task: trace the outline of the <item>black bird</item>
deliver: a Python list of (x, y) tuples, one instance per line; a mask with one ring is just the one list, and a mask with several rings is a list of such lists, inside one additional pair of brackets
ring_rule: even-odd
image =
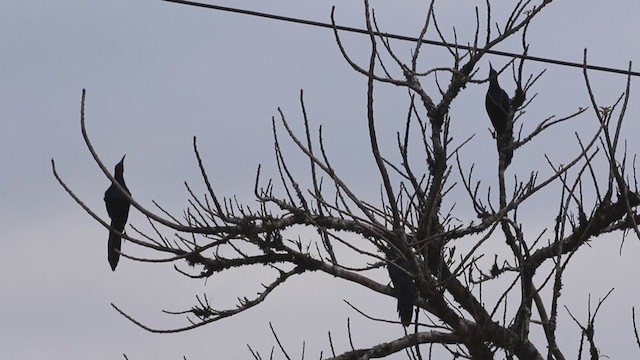
[[(110, 187), (105, 191), (104, 198), (107, 212), (111, 220), (111, 227), (117, 230), (121, 233), (123, 232), (127, 221), (130, 205), (130, 203), (125, 195), (112, 183)], [(108, 260), (112, 270), (114, 272), (119, 260), (121, 245), (121, 237), (112, 230), (110, 231), (108, 242)], [(126, 192), (131, 195), (125, 183), (123, 175), (124, 167), (123, 163), (126, 154), (115, 167), (114, 178)]]
[(495, 131), (498, 152), (504, 155), (505, 169), (509, 165), (513, 156), (513, 150), (510, 146), (512, 142), (513, 132), (513, 126), (510, 114), (511, 101), (508, 95), (500, 86), (498, 82), (498, 73), (494, 70), (490, 63), (489, 83), (489, 87), (486, 94), (485, 102), (486, 110)]
[(401, 257), (399, 257), (394, 260), (389, 260), (394, 264), (387, 264), (387, 268), (394, 288), (395, 295), (398, 301), (397, 310), (403, 326), (406, 327), (410, 325), (412, 319), (414, 302), (417, 298), (417, 290), (413, 277), (406, 272), (401, 269), (403, 269), (408, 271), (409, 265), (405, 259)]

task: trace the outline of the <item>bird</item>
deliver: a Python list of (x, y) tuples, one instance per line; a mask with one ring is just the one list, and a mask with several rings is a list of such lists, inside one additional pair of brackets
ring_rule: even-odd
[[(130, 207), (130, 203), (126, 195), (119, 190), (113, 182), (104, 195), (104, 199), (108, 215), (111, 220), (111, 227), (121, 233), (123, 232), (127, 221)], [(121, 237), (111, 229), (110, 230), (108, 241), (108, 261), (111, 267), (112, 271), (115, 271), (120, 256), (121, 242)], [(124, 163), (125, 155), (115, 167), (114, 173), (114, 177), (117, 182), (129, 195), (131, 194), (124, 181)]]
[(513, 127), (510, 114), (511, 101), (508, 95), (500, 86), (498, 80), (498, 74), (490, 64), (489, 79), (489, 87), (486, 94), (485, 101), (486, 110), (495, 131), (497, 146), (499, 154), (504, 154), (505, 168), (510, 164), (513, 156), (513, 150), (510, 146), (512, 141), (513, 133)]
[(392, 262), (386, 265), (393, 285), (395, 295), (397, 299), (397, 310), (402, 324), (405, 328), (410, 325), (412, 319), (414, 302), (417, 298), (417, 289), (413, 277), (407, 273), (409, 266), (408, 262), (403, 257), (398, 257), (389, 261)]

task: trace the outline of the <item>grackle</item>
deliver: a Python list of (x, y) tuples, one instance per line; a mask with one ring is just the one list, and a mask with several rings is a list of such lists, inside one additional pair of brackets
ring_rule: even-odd
[(513, 149), (510, 147), (512, 142), (513, 130), (512, 118), (510, 115), (511, 100), (507, 94), (500, 86), (498, 82), (498, 73), (494, 70), (490, 63), (489, 86), (486, 94), (485, 103), (486, 110), (495, 131), (497, 146), (499, 154), (504, 154), (505, 169), (510, 164), (513, 156)]
[(405, 272), (409, 270), (409, 265), (405, 259), (400, 257), (393, 260), (391, 260), (392, 264), (387, 264), (387, 268), (394, 288), (395, 295), (398, 301), (397, 306), (397, 310), (403, 326), (406, 327), (410, 325), (412, 319), (414, 302), (417, 298), (417, 289), (412, 276)]
[[(125, 195), (112, 183), (110, 187), (105, 191), (104, 198), (107, 212), (111, 220), (111, 227), (122, 233), (124, 230), (128, 216), (130, 205), (129, 201)], [(121, 237), (112, 230), (110, 230), (108, 242), (108, 260), (112, 270), (114, 272), (120, 257), (121, 241)], [(125, 155), (115, 167), (114, 178), (126, 192), (131, 195), (125, 183), (123, 175), (124, 169), (124, 161)]]

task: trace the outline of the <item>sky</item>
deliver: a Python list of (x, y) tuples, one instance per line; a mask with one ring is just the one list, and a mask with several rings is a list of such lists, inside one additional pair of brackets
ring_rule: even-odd
[[(299, 96), (302, 88), (313, 127), (322, 126), (329, 155), (345, 181), (374, 202), (380, 187), (368, 149), (365, 124), (366, 78), (352, 71), (340, 54), (330, 30), (168, 3), (160, 0), (4, 0), (0, 2), (0, 175), (0, 342), (0, 359), (124, 359), (175, 359), (250, 358), (247, 344), (266, 356), (275, 342), (269, 330), (270, 321), (293, 356), (301, 353), (304, 340), (308, 357), (318, 358), (321, 350), (328, 354), (327, 332), (331, 332), (338, 350), (348, 351), (346, 324), (349, 317), (357, 348), (404, 335), (400, 326), (374, 326), (343, 303), (343, 299), (382, 318), (395, 319), (395, 300), (316, 273), (296, 278), (261, 305), (238, 316), (185, 333), (166, 335), (147, 333), (124, 318), (109, 305), (113, 303), (155, 329), (185, 325), (185, 318), (163, 314), (162, 310), (183, 310), (195, 303), (195, 296), (205, 293), (223, 306), (233, 306), (236, 297), (252, 295), (263, 276), (248, 268), (198, 281), (183, 278), (170, 264), (144, 264), (122, 259), (116, 272), (111, 272), (106, 259), (107, 230), (85, 213), (61, 188), (52, 175), (50, 162), (53, 157), (64, 181), (93, 209), (106, 218), (102, 197), (109, 183), (91, 157), (79, 131), (81, 89), (87, 89), (86, 113), (89, 136), (102, 160), (111, 167), (126, 153), (125, 175), (133, 196), (150, 209), (154, 200), (178, 216), (187, 205), (186, 181), (200, 193), (205, 192), (192, 150), (192, 137), (196, 136), (217, 192), (251, 203), (256, 167), (262, 163), (263, 173), (277, 178), (270, 121), (280, 107), (297, 130), (301, 130)], [(589, 0), (577, 2), (557, 1), (548, 6), (530, 27), (531, 55), (581, 63), (583, 49), (588, 47), (590, 64), (625, 69), (629, 61), (640, 62), (640, 49), (634, 45), (640, 26), (636, 18), (640, 5), (636, 0), (601, 1)], [(597, 299), (616, 287), (596, 323), (602, 354), (614, 358), (629, 358), (639, 354), (631, 333), (630, 315), (639, 291), (629, 275), (637, 272), (640, 241), (629, 235), (621, 255), (619, 234), (594, 240), (571, 264), (563, 292), (565, 304), (584, 321), (588, 294)], [(548, 70), (534, 89), (539, 94), (529, 110), (525, 130), (552, 114), (565, 115), (589, 103), (580, 69), (529, 62), (527, 70), (533, 73)], [(458, 142), (477, 134), (462, 152), (466, 166), (495, 155), (483, 105), (486, 84), (470, 85), (452, 105), (452, 132)], [(592, 112), (561, 126), (517, 153), (510, 171), (525, 176), (536, 167), (548, 175), (544, 153), (561, 163), (575, 153), (575, 132), (587, 134), (596, 125)], [(333, 4), (340, 25), (364, 27), (361, 1), (254, 1), (238, 0), (215, 3), (328, 23)], [(395, 132), (402, 128), (408, 102), (405, 90), (380, 85), (375, 102), (382, 148), (394, 157)], [(382, 31), (417, 37), (426, 12), (426, 1), (372, 2)], [(463, 43), (473, 39), (473, 4), (484, 5), (484, 1), (453, 0), (436, 2), (440, 25), (449, 37), (453, 26)], [(625, 76), (593, 72), (592, 84), (603, 105), (612, 104), (625, 88)], [(533, 233), (549, 225), (558, 204), (544, 197), (532, 199), (526, 222)], [(344, 34), (344, 44), (354, 59), (365, 65), (368, 58), (368, 39), (362, 35)], [(633, 89), (624, 134), (631, 142), (639, 129), (637, 96)], [(450, 66), (441, 48), (423, 48), (423, 67)], [(290, 142), (282, 145), (292, 166), (303, 175), (307, 164)], [(566, 331), (561, 334), (567, 349), (575, 349), (579, 335), (564, 313)], [(495, 19), (504, 19), (514, 0), (494, 3)], [(499, 67), (509, 60), (494, 56), (479, 63), (480, 73), (488, 72), (488, 60)], [(481, 166), (477, 172), (491, 184), (495, 169)], [(129, 222), (144, 228), (146, 219), (133, 210)], [(502, 45), (498, 50), (519, 52), (518, 40)], [(410, 45), (394, 41), (398, 53), (408, 57)], [(137, 256), (146, 254), (125, 242), (123, 250)], [(513, 84), (503, 75), (503, 88), (513, 92)], [(638, 144), (628, 143), (629, 153), (639, 153)]]

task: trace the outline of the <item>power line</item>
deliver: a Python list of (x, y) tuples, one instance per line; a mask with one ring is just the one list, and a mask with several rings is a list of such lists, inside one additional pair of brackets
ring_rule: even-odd
[[(334, 29), (332, 24), (303, 19), (290, 17), (235, 8), (182, 0), (160, 0), (162, 1), (184, 5), (229, 12), (294, 23), (325, 28)], [(495, 55), (513, 58), (519, 58), (537, 62), (547, 63), (556, 65), (580, 68), (585, 67), (590, 70), (600, 71), (633, 76), (640, 76), (640, 72), (631, 71), (593, 65), (584, 65), (581, 63), (571, 62), (513, 53), (495, 50), (489, 50), (486, 52)], [(455, 45), (433, 40), (421, 39), (422, 43), (430, 45), (446, 47), (453, 47), (464, 50), (472, 50), (473, 47), (462, 45)], [(395, 34), (375, 32), (375, 34), (387, 38), (405, 41), (416, 42), (420, 41), (419, 38)], [(336, 25), (337, 29), (342, 31), (368, 35), (368, 31), (363, 29), (351, 27)]]

